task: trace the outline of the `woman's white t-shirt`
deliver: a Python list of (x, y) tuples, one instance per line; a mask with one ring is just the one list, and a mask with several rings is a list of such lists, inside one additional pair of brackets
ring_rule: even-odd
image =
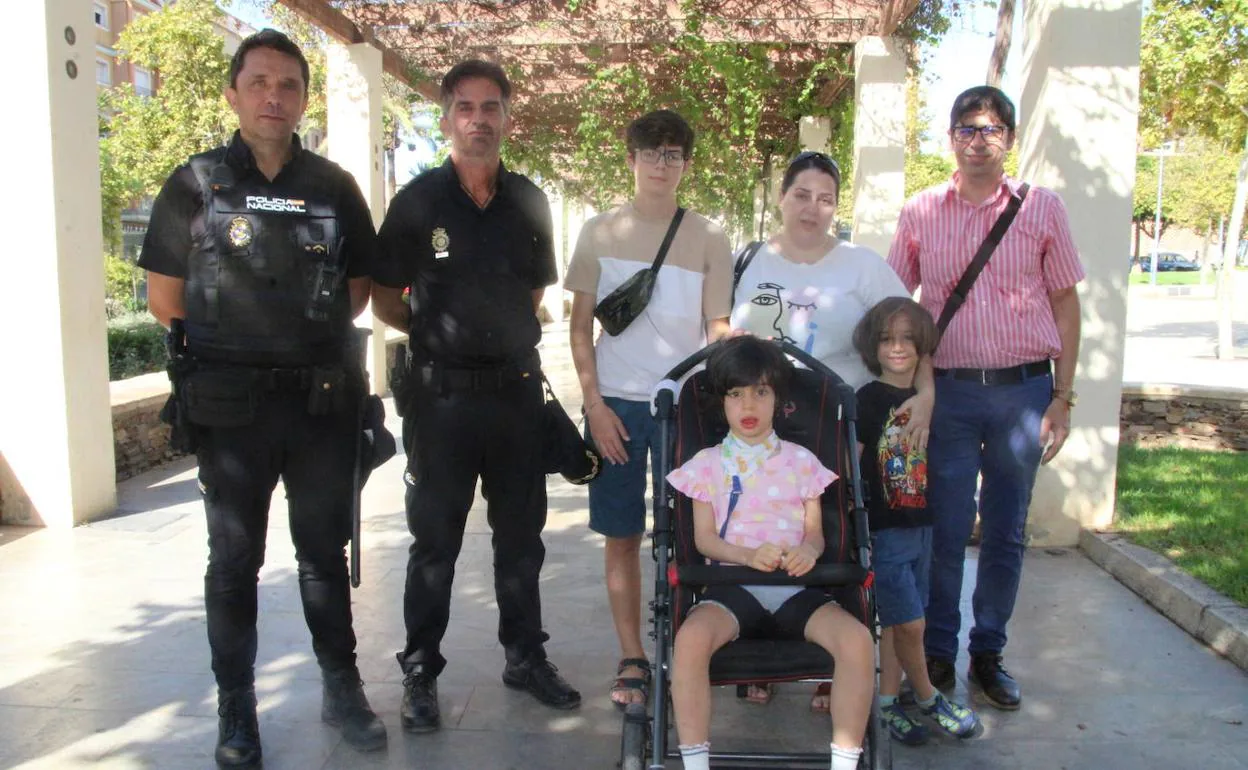
[(853, 330), (869, 309), (883, 299), (892, 296), (910, 297), (899, 278), (880, 255), (866, 247), (841, 241), (815, 263), (796, 263), (785, 258), (767, 244), (763, 245), (750, 263), (735, 289), (734, 304), (730, 319), (732, 329), (745, 329), (756, 336), (782, 338), (822, 361), (856, 390), (873, 378), (852, 343)]

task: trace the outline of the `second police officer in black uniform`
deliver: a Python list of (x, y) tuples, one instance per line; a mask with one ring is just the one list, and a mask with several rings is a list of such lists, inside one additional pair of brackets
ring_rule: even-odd
[[(507, 656), (502, 681), (557, 709), (576, 708), (581, 698), (546, 659), (538, 579), (546, 552), (540, 536), (548, 513), (541, 451), (543, 397), (537, 346), (542, 332), (535, 312), (545, 288), (556, 280), (549, 204), (544, 194), (524, 176), (506, 171), (499, 159), (500, 144), (508, 128), (510, 85), (500, 66), (471, 59), (452, 67), (441, 83), (441, 130), (451, 141), (450, 160), (413, 180), (394, 198), (382, 227), (373, 294), (374, 312), (392, 327), (409, 332), (411, 363), (408, 392), (397, 394), (404, 414), (404, 444), (408, 457), (406, 503), (408, 524), (414, 540), (410, 550), (404, 601), (406, 647), (397, 655), (405, 677), (400, 716), (405, 731), (435, 731), (440, 723), (436, 679), (447, 663), (439, 648), (449, 620), (453, 576), (478, 478), (482, 481), (493, 538), (495, 589), (500, 615), (498, 636)], [(401, 293), (410, 287), (410, 302)]]
[(294, 131), (307, 104), (308, 66), (299, 48), (283, 34), (267, 29), (243, 41), (232, 60), (226, 98), (238, 116), (240, 129), (226, 146), (194, 157), (171, 175), (154, 204), (140, 263), (149, 273), (149, 304), (156, 318), (180, 332), (173, 341), (187, 350), (174, 382), (179, 438), (196, 446), (210, 542), (205, 591), (207, 627), (219, 700), (219, 733), (215, 756), (219, 767), (259, 767), (261, 757), (254, 684), (257, 647), (257, 578), (264, 556), (270, 498), (279, 477), (284, 481), (304, 612), (324, 681), (322, 716), (359, 750), (381, 749), (387, 733), (365, 698), (357, 669), (345, 548), (350, 535), (360, 404), (366, 390), (355, 347), (352, 320), (367, 303), (375, 236), (368, 208), (353, 178), (338, 166), (302, 149)]

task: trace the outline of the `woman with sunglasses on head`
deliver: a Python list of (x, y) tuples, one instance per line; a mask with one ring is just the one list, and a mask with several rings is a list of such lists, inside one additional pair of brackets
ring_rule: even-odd
[[(841, 180), (838, 164), (822, 152), (800, 152), (787, 167), (780, 186), (780, 230), (762, 244), (749, 244), (735, 259), (740, 275), (734, 287), (734, 301), (730, 322), (733, 329), (759, 336), (786, 340), (814, 356), (838, 374), (854, 391), (873, 379), (853, 345), (853, 330), (864, 315), (884, 297), (910, 297), (901, 281), (881, 256), (869, 248), (840, 239), (833, 231)], [(897, 411), (910, 413), (907, 439), (912, 446), (925, 448), (934, 399), (930, 357), (924, 356), (915, 380), (918, 394), (904, 403)], [(754, 703), (766, 703), (772, 695), (768, 685), (749, 685), (745, 698)], [(821, 686), (811, 701), (811, 710), (826, 711), (828, 707), (827, 687)]]

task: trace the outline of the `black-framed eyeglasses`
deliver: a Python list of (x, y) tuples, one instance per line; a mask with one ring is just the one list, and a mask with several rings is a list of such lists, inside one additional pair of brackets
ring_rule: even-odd
[(664, 166), (678, 166), (683, 164), (686, 159), (683, 150), (677, 149), (662, 150), (656, 149), (645, 149), (637, 151), (637, 157), (644, 163), (650, 165), (658, 164), (661, 160)]
[(981, 126), (954, 126), (951, 130), (951, 134), (954, 140), (959, 143), (969, 143), (973, 141), (977, 133), (988, 143), (998, 143), (1003, 142), (1008, 131), (1008, 127), (1003, 125), (989, 124)]

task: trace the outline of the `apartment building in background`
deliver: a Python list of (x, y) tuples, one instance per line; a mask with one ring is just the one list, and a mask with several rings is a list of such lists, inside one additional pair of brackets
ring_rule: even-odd
[[(165, 6), (173, 4), (177, 0), (92, 0), (96, 49), (96, 80), (98, 88), (102, 90), (130, 83), (138, 95), (153, 95), (159, 88), (159, 73), (138, 66), (120, 56), (117, 46), (122, 31), (134, 20), (149, 13), (158, 12)], [(148, 198), (122, 212), (123, 255), (129, 260), (136, 261), (147, 227), (152, 201)], [(244, 39), (257, 30), (240, 20), (223, 12), (215, 25), (227, 55), (232, 55)]]

